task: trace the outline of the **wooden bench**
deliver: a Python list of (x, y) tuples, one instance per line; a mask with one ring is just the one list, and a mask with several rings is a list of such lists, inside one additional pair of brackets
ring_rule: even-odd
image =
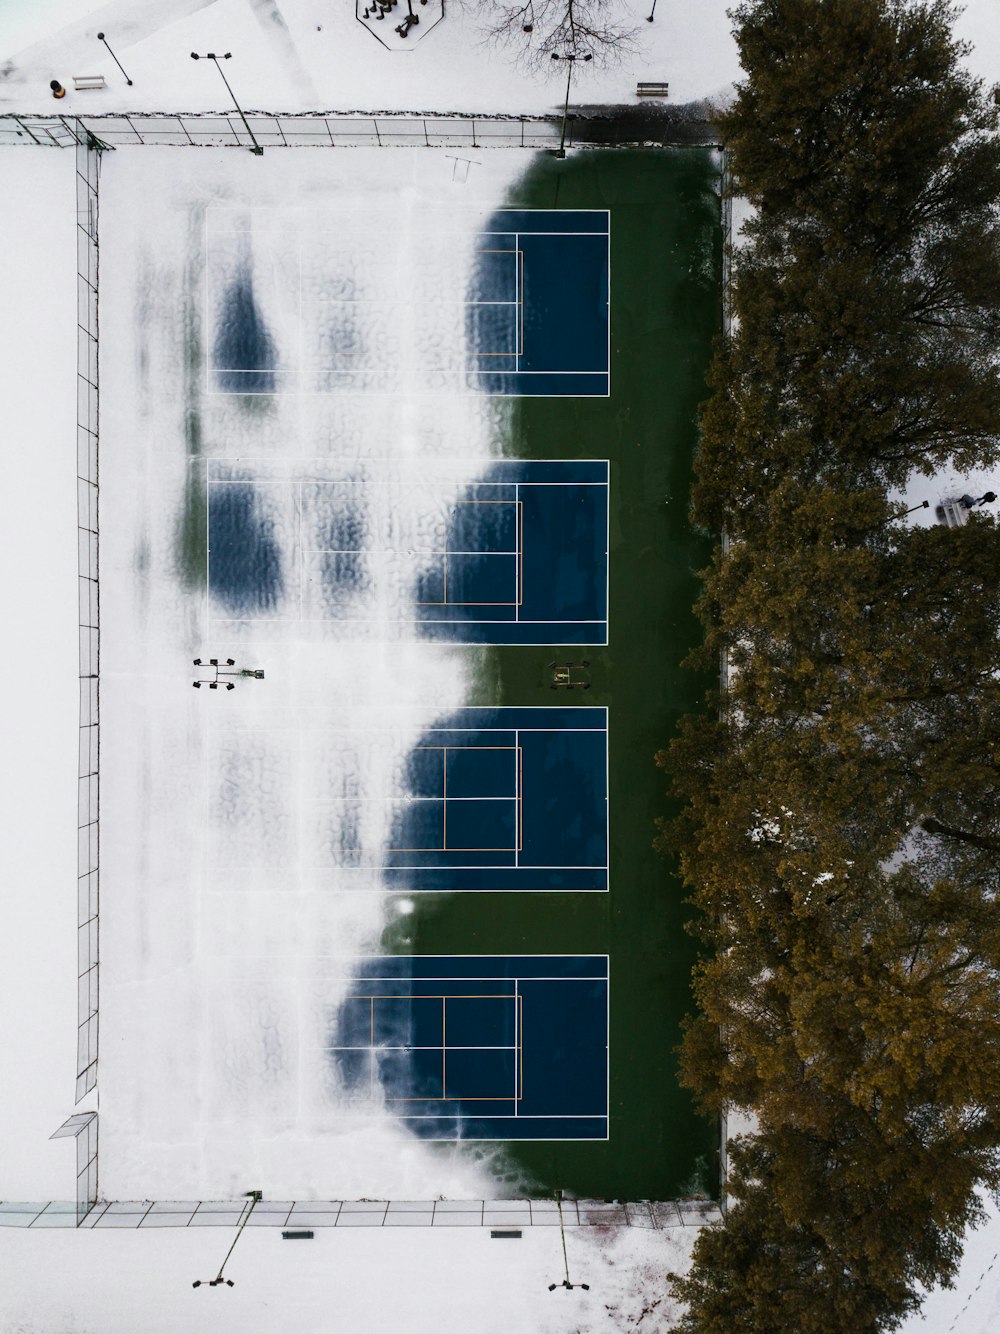
[(669, 94), (669, 86), (667, 82), (638, 82), (636, 95), (640, 97), (667, 97)]
[(106, 85), (105, 77), (102, 75), (90, 75), (86, 76), (73, 76), (74, 89), (78, 91), (103, 89)]

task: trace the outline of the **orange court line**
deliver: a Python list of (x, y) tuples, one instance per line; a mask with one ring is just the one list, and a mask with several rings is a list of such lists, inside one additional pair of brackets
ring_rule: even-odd
[(516, 301), (520, 317), (518, 329), (519, 343), (515, 356), (523, 356), (524, 342), (524, 253), (522, 248), (517, 249), (517, 274), (516, 278), (517, 284)]
[[(346, 1000), (369, 1000), (371, 1004), (371, 1036), (372, 1050), (376, 1050), (374, 1039), (374, 1004), (376, 1000), (442, 1000), (442, 1094), (440, 1100), (431, 1096), (387, 1096), (384, 1101), (487, 1101), (518, 1102), (523, 1099), (523, 996), (519, 993), (468, 993), (438, 994), (422, 995), (390, 995), (360, 994), (346, 996)], [(446, 1011), (447, 1001), (456, 999), (492, 999), (516, 1001), (517, 1005), (515, 1049), (518, 1061), (518, 1089), (513, 1097), (456, 1094), (448, 1095), (446, 1091)]]
[[(443, 759), (443, 777), (442, 796), (422, 799), (428, 802), (442, 801), (443, 841), (442, 846), (387, 846), (386, 851), (391, 853), (414, 852), (486, 852), (490, 853), (509, 852), (521, 852), (523, 848), (523, 747), (519, 745), (512, 746), (491, 745), (485, 746), (417, 746), (416, 750), (441, 752)], [(453, 750), (459, 752), (486, 751), (516, 751), (517, 765), (515, 793), (508, 797), (502, 797), (497, 800), (512, 800), (516, 802), (518, 823), (517, 840), (515, 847), (447, 846), (447, 754)], [(476, 800), (476, 797), (464, 798), (453, 798), (453, 800)]]

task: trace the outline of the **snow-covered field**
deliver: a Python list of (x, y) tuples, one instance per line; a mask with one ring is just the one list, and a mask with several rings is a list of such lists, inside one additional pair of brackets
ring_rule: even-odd
[[(531, 113), (561, 109), (566, 74), (555, 61), (542, 77), (513, 66), (509, 53), (485, 48), (476, 0), (447, 4), (446, 19), (410, 50), (388, 52), (355, 17), (353, 0), (334, 5), (325, 0), (120, 0), (101, 7), (79, 0), (49, 0), (60, 25), (25, 22), (11, 42), (0, 40), (0, 61), (11, 55), (14, 68), (0, 82), (0, 106), (41, 112), (54, 106), (47, 86), (54, 76), (71, 90), (73, 74), (105, 73), (109, 86), (98, 92), (70, 93), (58, 109), (68, 113), (131, 110), (217, 110), (230, 108), (219, 75), (205, 62), (192, 62), (190, 52), (233, 52), (226, 73), (243, 107), (274, 111), (338, 109)], [(636, 54), (601, 70), (588, 65), (574, 75), (574, 101), (608, 103), (634, 102), (637, 79), (669, 81), (672, 101), (682, 103), (724, 91), (738, 73), (724, 2), (709, 0), (695, 5), (659, 0), (653, 24), (645, 22), (652, 0), (624, 0), (622, 8), (636, 20)], [(130, 89), (96, 34), (102, 30), (134, 84)]]
[[(76, 668), (74, 165), (71, 153), (0, 149), (5, 478), (0, 498), (5, 555), (7, 653), (0, 660), (0, 688), (6, 702), (0, 843), (5, 902), (0, 948), (0, 1008), (5, 1016), (0, 1107), (0, 1196), (38, 1200), (72, 1196), (72, 1141), (47, 1142), (71, 1108), (74, 1063)], [(190, 1279), (212, 1274), (224, 1248), (216, 1232), (0, 1232), (0, 1328), (13, 1334), (73, 1334), (246, 1329), (466, 1331), (663, 1329), (667, 1303), (643, 1313), (661, 1294), (663, 1272), (684, 1265), (694, 1233), (575, 1231), (569, 1241), (572, 1276), (591, 1283), (590, 1293), (546, 1290), (563, 1276), (557, 1233), (539, 1227), (517, 1242), (492, 1242), (483, 1229), (430, 1235), (409, 1229), (318, 1233), (316, 1241), (288, 1249), (270, 1228), (246, 1234), (234, 1258), (235, 1289), (190, 1289)], [(215, 70), (188, 57), (191, 50), (232, 50), (229, 75), (244, 106), (266, 110), (552, 111), (561, 105), (562, 77), (538, 78), (480, 44), (473, 3), (449, 6), (447, 20), (411, 51), (386, 53), (355, 20), (352, 5), (298, 0), (8, 0), (0, 12), (0, 111), (230, 110)], [(670, 80), (672, 103), (723, 96), (739, 72), (724, 0), (693, 5), (659, 0), (653, 25), (643, 22), (649, 4), (624, 0), (638, 21), (639, 53), (606, 70), (580, 69), (574, 79), (574, 102), (633, 102), (637, 79)], [(171, 910), (146, 923), (149, 950), (136, 949), (133, 975), (110, 979), (102, 1050), (110, 1113), (138, 1114), (136, 1074), (144, 1033), (169, 1052), (183, 1018), (148, 1003), (149, 979), (174, 967), (180, 1016), (195, 913), (181, 911), (194, 888), (175, 883)], [(135, 262), (102, 312), (156, 356), (171, 355), (170, 293), (159, 282), (183, 253), (183, 230), (163, 231), (170, 208), (128, 218), (143, 183), (121, 184), (131, 170), (162, 192), (153, 151), (108, 170), (109, 229), (117, 224)], [(155, 607), (149, 640), (129, 646), (123, 619), (105, 647), (104, 671), (121, 671), (120, 722), (140, 716), (153, 735), (136, 732), (106, 795), (125, 813), (129, 780), (157, 778), (143, 757), (173, 743), (166, 733), (181, 717), (189, 741), (197, 698), (159, 655), (166, 626), (194, 635), (187, 611), (177, 602)], [(929, 1296), (926, 1323), (916, 1318), (906, 1330), (984, 1334), (1000, 1317), (997, 1275), (1000, 1223), (994, 1209), (990, 1225), (971, 1236), (956, 1290)], [(152, 498), (180, 482), (163, 455), (158, 469), (130, 478), (146, 502), (109, 552), (141, 618), (142, 580), (128, 574), (145, 514), (151, 560), (165, 562), (168, 534), (158, 527)], [(973, 69), (991, 82), (1000, 68), (1000, 29), (995, 0), (972, 0), (959, 20), (958, 32), (974, 42)], [(233, 189), (228, 163), (217, 187), (203, 167), (211, 153), (165, 155), (175, 205)], [(171, 1097), (185, 1092), (185, 1052), (175, 1050), (161, 1088), (161, 1171), (185, 1161), (183, 1146), (169, 1146)], [(438, 693), (461, 699), (463, 675), (443, 649), (407, 703)], [(375, 894), (350, 919), (322, 924), (370, 941), (392, 904)], [(201, 925), (218, 931), (219, 986), (232, 994), (230, 919), (219, 900)], [(150, 1168), (137, 1115), (137, 1135), (119, 1143), (123, 1190)], [(105, 73), (108, 88), (51, 101), (49, 79)], [(420, 1194), (429, 1181), (423, 1150), (391, 1169), (401, 1190)], [(232, 1081), (211, 1079), (197, 1091), (209, 1116), (234, 1106)], [(486, 1195), (482, 1168), (456, 1160), (446, 1189)], [(145, 400), (127, 406), (150, 423), (178, 405), (149, 381)], [(138, 873), (142, 840), (122, 845), (107, 871), (123, 883)], [(421, 174), (410, 182), (409, 207), (433, 197), (433, 156), (420, 150)], [(172, 792), (171, 824), (151, 833), (162, 842), (170, 828), (196, 839), (180, 793)], [(113, 402), (104, 426), (106, 449), (127, 452), (129, 419), (115, 420)], [(253, 165), (266, 189), (277, 191), (288, 170), (274, 153)], [(356, 647), (323, 645), (344, 674), (357, 673)], [(394, 1154), (394, 1128), (382, 1124), (366, 1149)], [(96, 34), (103, 30), (134, 81), (128, 88)], [(139, 918), (120, 917), (121, 943), (141, 945)], [(485, 203), (501, 194), (504, 165), (482, 178)], [(463, 449), (490, 451), (490, 430), (479, 421)], [(309, 692), (309, 673), (284, 649), (298, 690)], [(290, 1006), (313, 992), (295, 976), (283, 993)], [(302, 944), (293, 927), (273, 942), (273, 955)], [(139, 392), (137, 365), (120, 365), (117, 372)], [(383, 168), (373, 166), (369, 187), (385, 191)], [(301, 431), (300, 408), (289, 403), (289, 427)], [(255, 928), (265, 930), (270, 910), (262, 903)], [(238, 702), (250, 712), (258, 705), (248, 690)], [(139, 302), (161, 319), (139, 320)], [(103, 476), (114, 503), (116, 475)]]
[(200, 1334), (285, 1334), (347, 1334), (362, 1329), (373, 1334), (511, 1334), (618, 1334), (625, 1330), (663, 1331), (675, 1309), (663, 1295), (663, 1273), (685, 1267), (696, 1233), (692, 1227), (662, 1232), (578, 1230), (566, 1236), (571, 1281), (589, 1284), (589, 1291), (563, 1289), (563, 1257), (558, 1228), (527, 1228), (521, 1240), (492, 1240), (487, 1229), (453, 1229), (433, 1233), (405, 1228), (320, 1230), (313, 1241), (285, 1242), (275, 1229), (246, 1229), (226, 1270), (236, 1286), (192, 1289), (195, 1278), (213, 1278), (229, 1244), (229, 1231), (170, 1229), (148, 1232), (0, 1232), (0, 1326), (6, 1334)]

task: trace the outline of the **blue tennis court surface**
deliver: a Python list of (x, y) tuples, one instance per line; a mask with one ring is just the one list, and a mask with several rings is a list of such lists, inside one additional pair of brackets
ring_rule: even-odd
[[(607, 890), (608, 884), (607, 711), (602, 708), (466, 708), (434, 724), (409, 756), (404, 781), (407, 794), (397, 805), (383, 867), (383, 880), (391, 888), (414, 890)], [(341, 854), (349, 866), (353, 851), (345, 847)]]
[(321, 632), (323, 622), (384, 627), (389, 622), (423, 639), (492, 644), (605, 644), (608, 631), (608, 464), (604, 461), (503, 461), (491, 465), (472, 481), (434, 475), (369, 463), (347, 472), (342, 464), (315, 464), (307, 470), (212, 461), (207, 472), (209, 614), (220, 631), (226, 621), (296, 622), (304, 638)]
[(607, 1139), (608, 1133), (608, 956), (531, 956), (370, 957), (358, 962), (347, 997), (330, 1019), (326, 1046), (344, 1089), (359, 1099), (379, 1098), (416, 1136), (435, 1140)]
[(604, 644), (607, 640), (608, 510), (608, 464), (603, 461), (545, 462), (502, 461), (490, 470), (487, 479), (471, 484), (462, 499), (452, 509), (445, 536), (445, 549), (436, 555), (421, 575), (417, 596), (423, 637), (495, 644)]
[(509, 395), (605, 396), (609, 395), (609, 212), (600, 210), (498, 210), (484, 230), (474, 268), (466, 322), (470, 361), (469, 382), (482, 391)]

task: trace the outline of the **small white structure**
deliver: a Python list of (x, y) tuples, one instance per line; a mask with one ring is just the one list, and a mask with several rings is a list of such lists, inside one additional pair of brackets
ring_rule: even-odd
[(968, 494), (943, 498), (937, 506), (935, 511), (938, 521), (952, 528), (962, 526), (968, 522), (969, 514), (973, 509), (996, 501), (997, 497), (993, 491), (987, 491), (982, 497), (974, 497)]

